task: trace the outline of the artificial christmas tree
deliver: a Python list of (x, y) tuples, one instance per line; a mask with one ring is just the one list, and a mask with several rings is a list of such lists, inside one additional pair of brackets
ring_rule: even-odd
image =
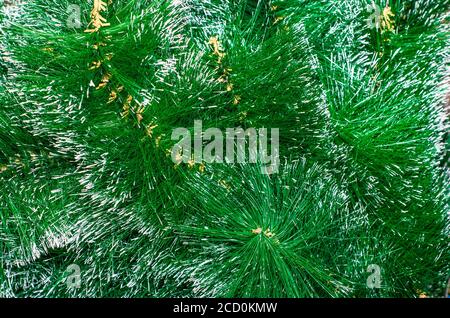
[[(39, 0), (3, 3), (1, 19), (0, 59), (0, 217), (0, 296), (8, 297), (370, 297), (443, 295), (449, 273), (449, 182), (444, 162), (446, 122), (444, 109), (449, 40), (445, 14), (450, 9), (448, 0), (389, 1), (221, 0), (173, 0), (85, 1)], [(263, 162), (215, 163), (191, 157), (173, 161), (173, 130), (182, 127), (193, 133), (195, 121), (201, 121), (204, 129), (279, 129), (279, 168), (263, 174)]]

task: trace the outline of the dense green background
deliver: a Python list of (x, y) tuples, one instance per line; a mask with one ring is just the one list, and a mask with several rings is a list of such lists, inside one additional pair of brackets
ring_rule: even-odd
[[(446, 122), (443, 108), (447, 86), (443, 85), (449, 60), (448, 0), (374, 1), (383, 10), (387, 4), (392, 12), (393, 29), (369, 27), (374, 12), (366, 8), (373, 1), (355, 0), (182, 0), (113, 0), (103, 15), (111, 25), (95, 33), (86, 33), (93, 1), (38, 0), (20, 5), (20, 15), (5, 15), (14, 8), (2, 8), (0, 33), (0, 296), (7, 297), (189, 297), (410, 297), (442, 295), (450, 271), (449, 174), (444, 167)], [(263, 175), (256, 164), (228, 165), (211, 164), (175, 167), (166, 152), (172, 145), (170, 134), (175, 127), (192, 128), (194, 120), (203, 120), (204, 127), (279, 127), (282, 164), (279, 174)], [(67, 267), (73, 263), (81, 267), (81, 286), (77, 289), (67, 287)], [(366, 283), (370, 264), (381, 266), (381, 289), (369, 289)], [(80, 5), (82, 29), (67, 26), (69, 5)], [(219, 61), (209, 41), (216, 36), (223, 58)], [(251, 232), (256, 228), (269, 229), (273, 236)], [(95, 89), (108, 73), (108, 82), (103, 88)], [(93, 61), (102, 61), (100, 68), (90, 69)], [(133, 97), (129, 110), (125, 106), (129, 95)], [(118, 97), (108, 104), (112, 91)], [(234, 85), (229, 91), (223, 78)]]

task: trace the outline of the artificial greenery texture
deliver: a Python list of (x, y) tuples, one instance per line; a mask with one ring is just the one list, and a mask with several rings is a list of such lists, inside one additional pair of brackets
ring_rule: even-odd
[[(38, 0), (3, 2), (0, 19), (0, 297), (418, 297), (443, 295), (450, 269), (449, 174), (445, 163), (447, 123), (445, 109), (449, 57), (448, 0)], [(174, 143), (170, 135), (177, 126), (192, 129), (195, 119), (207, 127), (280, 128), (280, 167), (278, 174), (262, 174), (259, 164), (174, 163), (168, 154)], [(380, 267), (381, 287), (372, 289), (367, 283), (371, 264)], [(67, 285), (68, 267), (74, 264), (81, 268), (79, 287)]]

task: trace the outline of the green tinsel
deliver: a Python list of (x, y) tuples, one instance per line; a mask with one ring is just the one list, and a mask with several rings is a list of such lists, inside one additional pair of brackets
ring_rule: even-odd
[[(34, 0), (0, 5), (0, 297), (404, 297), (443, 296), (450, 272), (449, 172), (447, 166), (449, 143), (445, 104), (448, 91), (449, 35), (449, 0), (171, 0), (132, 0), (92, 1)], [(193, 130), (194, 120), (202, 120), (204, 127), (280, 128), (281, 165), (277, 174), (262, 174), (260, 164), (173, 163), (170, 156), (172, 130), (180, 126)], [(73, 264), (80, 268), (80, 286), (73, 287), (68, 282)], [(368, 282), (373, 266), (380, 268), (380, 286), (374, 288)]]

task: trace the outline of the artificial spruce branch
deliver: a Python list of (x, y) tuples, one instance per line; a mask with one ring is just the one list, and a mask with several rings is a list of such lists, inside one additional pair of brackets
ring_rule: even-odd
[[(446, 106), (449, 52), (448, 21), (449, 3), (445, 0), (312, 0), (131, 0), (127, 1), (35, 0), (0, 6), (0, 297), (426, 297), (443, 295), (450, 274), (449, 219), (448, 124)], [(279, 128), (280, 166), (277, 174), (261, 174), (262, 163), (225, 163), (196, 162), (194, 153), (184, 164), (171, 160), (172, 132), (180, 126), (194, 132), (194, 121), (202, 121), (203, 129), (252, 128)], [(72, 270), (81, 272), (79, 284), (71, 284)]]

